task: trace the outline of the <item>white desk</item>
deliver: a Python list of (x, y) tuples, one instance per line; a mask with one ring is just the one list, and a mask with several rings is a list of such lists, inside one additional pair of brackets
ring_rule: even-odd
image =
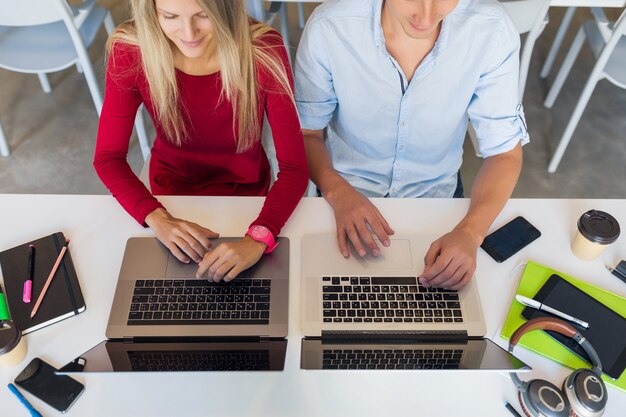
[[(282, 233), (291, 239), (290, 317), (288, 350), (284, 372), (232, 373), (85, 374), (76, 377), (86, 385), (86, 391), (69, 412), (68, 416), (249, 416), (389, 416), (410, 415), (437, 416), (510, 416), (501, 403), (506, 399), (517, 407), (514, 388), (507, 375), (496, 373), (421, 371), (392, 372), (386, 371), (302, 371), (299, 367), (301, 334), (299, 320), (300, 238), (304, 233), (334, 231), (332, 212), (322, 198), (309, 198), (303, 200)], [(87, 312), (28, 335), (29, 353), (25, 361), (14, 369), (0, 369), (0, 416), (27, 417), (27, 412), (5, 387), (34, 356), (39, 356), (57, 366), (62, 365), (103, 340), (110, 305), (126, 239), (131, 236), (150, 235), (150, 231), (139, 227), (110, 196), (56, 196), (0, 195), (0, 248), (4, 249), (61, 229), (72, 240), (71, 251), (87, 304)], [(603, 269), (603, 265), (626, 255), (626, 238), (622, 238), (605, 252), (599, 260), (590, 262), (579, 261), (570, 253), (569, 244), (578, 216), (587, 209), (596, 208), (611, 212), (626, 226), (626, 201), (608, 200), (511, 200), (493, 228), (522, 213), (544, 233), (539, 240), (503, 264), (497, 264), (479, 250), (477, 275), (487, 326), (487, 336), (503, 346), (505, 342), (497, 336), (507, 310), (520, 275), (506, 276), (516, 264), (532, 259), (626, 296), (626, 286)], [(247, 225), (258, 213), (263, 200), (259, 198), (170, 197), (161, 199), (173, 214), (208, 226), (225, 235), (242, 235)], [(428, 235), (439, 235), (457, 222), (467, 210), (468, 200), (380, 199), (374, 202), (398, 232), (420, 231)], [(570, 371), (520, 347), (516, 355), (535, 368), (531, 377), (546, 377), (558, 385)], [(610, 387), (607, 417), (620, 417), (626, 408), (626, 395)], [(46, 416), (56, 415), (55, 411), (30, 395), (25, 396)]]

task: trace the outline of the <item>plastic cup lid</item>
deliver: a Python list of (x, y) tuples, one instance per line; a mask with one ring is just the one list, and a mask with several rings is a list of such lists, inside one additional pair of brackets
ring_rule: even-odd
[(620, 236), (620, 227), (618, 221), (612, 216), (605, 212), (597, 210), (589, 210), (580, 217), (578, 221), (578, 229), (583, 236), (592, 242), (606, 245), (614, 242)]
[(0, 355), (4, 354), (9, 352), (15, 348), (19, 342), (21, 338), (21, 333), (14, 322), (8, 320), (4, 321), (0, 321)]

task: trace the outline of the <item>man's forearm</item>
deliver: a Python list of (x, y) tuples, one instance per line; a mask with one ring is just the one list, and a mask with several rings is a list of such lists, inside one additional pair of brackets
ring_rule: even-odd
[(334, 170), (331, 159), (323, 139), (321, 132), (315, 131), (303, 131), (309, 169), (311, 179), (330, 203), (337, 190), (344, 186), (350, 185)]
[(485, 159), (472, 187), (470, 207), (467, 214), (455, 229), (464, 229), (474, 237), (477, 244), (481, 244), (494, 220), (499, 214), (510, 197), (518, 180), (522, 165), (522, 151), (520, 143), (513, 150)]

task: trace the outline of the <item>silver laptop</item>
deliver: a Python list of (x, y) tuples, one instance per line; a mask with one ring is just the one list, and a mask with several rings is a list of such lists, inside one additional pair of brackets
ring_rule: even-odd
[[(288, 322), (289, 241), (285, 238), (278, 238), (279, 246), (270, 254), (263, 256), (257, 264), (242, 272), (234, 281), (217, 283), (195, 278), (197, 265), (180, 263), (155, 237), (129, 238), (126, 246), (106, 331), (107, 340), (81, 355), (62, 368), (58, 373), (91, 372), (216, 371), (283, 370), (286, 351)], [(241, 238), (220, 238), (212, 241), (214, 247), (222, 242), (239, 240)]]
[[(195, 277), (197, 264), (185, 264), (177, 260), (156, 238), (144, 237), (128, 239), (106, 330), (107, 339), (130, 340), (141, 338), (227, 338), (283, 338), (287, 336), (288, 322), (289, 245), (288, 238), (279, 238), (277, 248), (270, 254), (264, 255), (258, 263), (242, 273), (234, 281), (217, 283)], [(237, 240), (241, 238), (221, 238), (212, 241), (214, 248), (221, 242)]]
[(419, 235), (393, 235), (390, 247), (379, 246), (382, 252), (379, 257), (367, 256), (362, 258), (353, 252), (347, 260), (339, 253), (335, 234), (310, 234), (302, 237), (302, 328), (306, 338), (302, 340), (301, 369), (373, 369), (416, 370), (420, 369), (518, 371), (531, 369), (491, 341), (483, 338), (486, 329), (476, 282), (473, 278), (464, 289), (457, 291), (422, 287), (417, 280), (424, 267), (423, 259), (434, 237)]
[(364, 259), (353, 252), (348, 260), (339, 253), (335, 234), (307, 234), (302, 238), (302, 331), (308, 337), (375, 335), (380, 337), (404, 335), (411, 336), (444, 334), (448, 336), (453, 335), (463, 338), (485, 336), (485, 325), (476, 280), (472, 279), (464, 289), (457, 291), (421, 287), (417, 280), (423, 269), (423, 259), (434, 237), (419, 235), (393, 235), (390, 247), (380, 246), (382, 254), (378, 257), (367, 255)]

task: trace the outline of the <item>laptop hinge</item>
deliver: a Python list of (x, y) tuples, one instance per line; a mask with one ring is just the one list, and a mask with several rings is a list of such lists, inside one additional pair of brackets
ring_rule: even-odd
[(426, 342), (430, 341), (437, 342), (464, 342), (468, 340), (468, 335), (466, 331), (419, 331), (413, 330), (405, 331), (389, 330), (371, 331), (343, 330), (326, 330), (322, 332), (322, 340), (343, 341), (405, 341)]
[(172, 337), (157, 337), (151, 336), (149, 337), (123, 337), (123, 343), (202, 343), (219, 342), (223, 343), (230, 342), (258, 342), (264, 339), (258, 336), (194, 336)]

